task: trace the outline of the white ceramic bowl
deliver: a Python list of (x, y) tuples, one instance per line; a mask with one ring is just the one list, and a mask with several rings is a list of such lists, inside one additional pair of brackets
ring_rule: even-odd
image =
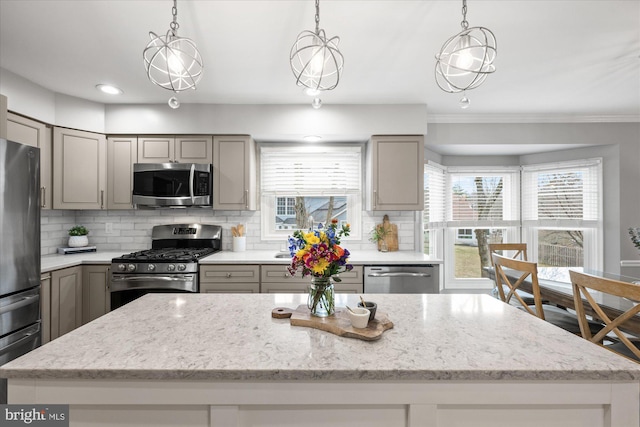
[(348, 310), (349, 318), (353, 327), (356, 328), (366, 328), (368, 324), (370, 311), (364, 308), (352, 308), (353, 312)]

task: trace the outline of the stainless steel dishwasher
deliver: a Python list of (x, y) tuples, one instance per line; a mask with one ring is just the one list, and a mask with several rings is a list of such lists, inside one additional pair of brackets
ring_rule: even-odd
[(433, 265), (394, 265), (392, 266), (365, 266), (364, 271), (364, 293), (396, 293), (419, 294), (426, 293), (435, 294), (439, 293), (438, 267)]

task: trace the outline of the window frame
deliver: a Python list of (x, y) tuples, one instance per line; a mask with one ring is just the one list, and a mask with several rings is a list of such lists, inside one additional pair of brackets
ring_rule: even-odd
[(357, 173), (358, 177), (357, 190), (348, 191), (325, 189), (301, 192), (286, 190), (271, 192), (260, 191), (261, 207), (261, 241), (286, 239), (294, 231), (290, 229), (282, 230), (276, 230), (275, 218), (277, 213), (277, 197), (283, 197), (287, 198), (301, 196), (313, 197), (346, 196), (347, 200), (347, 221), (350, 225), (351, 231), (350, 236), (342, 238), (346, 241), (360, 240), (362, 236), (362, 220), (364, 181), (365, 147), (363, 143), (340, 143), (322, 144), (322, 146), (311, 146), (307, 143), (260, 143), (258, 147), (260, 170), (259, 179), (261, 190), (263, 181), (262, 165), (263, 159), (262, 150), (265, 148), (274, 152), (279, 149), (300, 155), (307, 153), (316, 156), (318, 151), (327, 152), (333, 155), (339, 155), (341, 150), (352, 152), (358, 152), (359, 164)]

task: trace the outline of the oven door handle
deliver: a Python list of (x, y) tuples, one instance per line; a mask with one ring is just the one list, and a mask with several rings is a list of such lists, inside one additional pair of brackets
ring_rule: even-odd
[(157, 289), (180, 290), (190, 292), (197, 292), (197, 279), (195, 275), (185, 275), (178, 277), (172, 277), (162, 276), (158, 277), (152, 276), (120, 277), (112, 277), (110, 287), (110, 292), (115, 292), (139, 289)]
[(193, 275), (188, 275), (186, 276), (174, 277), (158, 276), (160, 277), (152, 276), (138, 276), (132, 277), (112, 278), (112, 282), (125, 282), (123, 281), (131, 282), (135, 282), (158, 281), (188, 281), (193, 279)]
[(194, 187), (195, 168), (195, 164), (191, 164), (190, 172), (189, 185), (189, 190), (192, 204), (195, 204)]

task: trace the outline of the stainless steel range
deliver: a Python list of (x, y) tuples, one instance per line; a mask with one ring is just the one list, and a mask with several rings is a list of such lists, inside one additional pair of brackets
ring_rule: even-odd
[(198, 279), (199, 268), (198, 260), (221, 250), (222, 238), (222, 227), (216, 225), (194, 224), (172, 224), (152, 227), (152, 249), (131, 253), (112, 259), (110, 293), (112, 310), (148, 293), (199, 292)]

